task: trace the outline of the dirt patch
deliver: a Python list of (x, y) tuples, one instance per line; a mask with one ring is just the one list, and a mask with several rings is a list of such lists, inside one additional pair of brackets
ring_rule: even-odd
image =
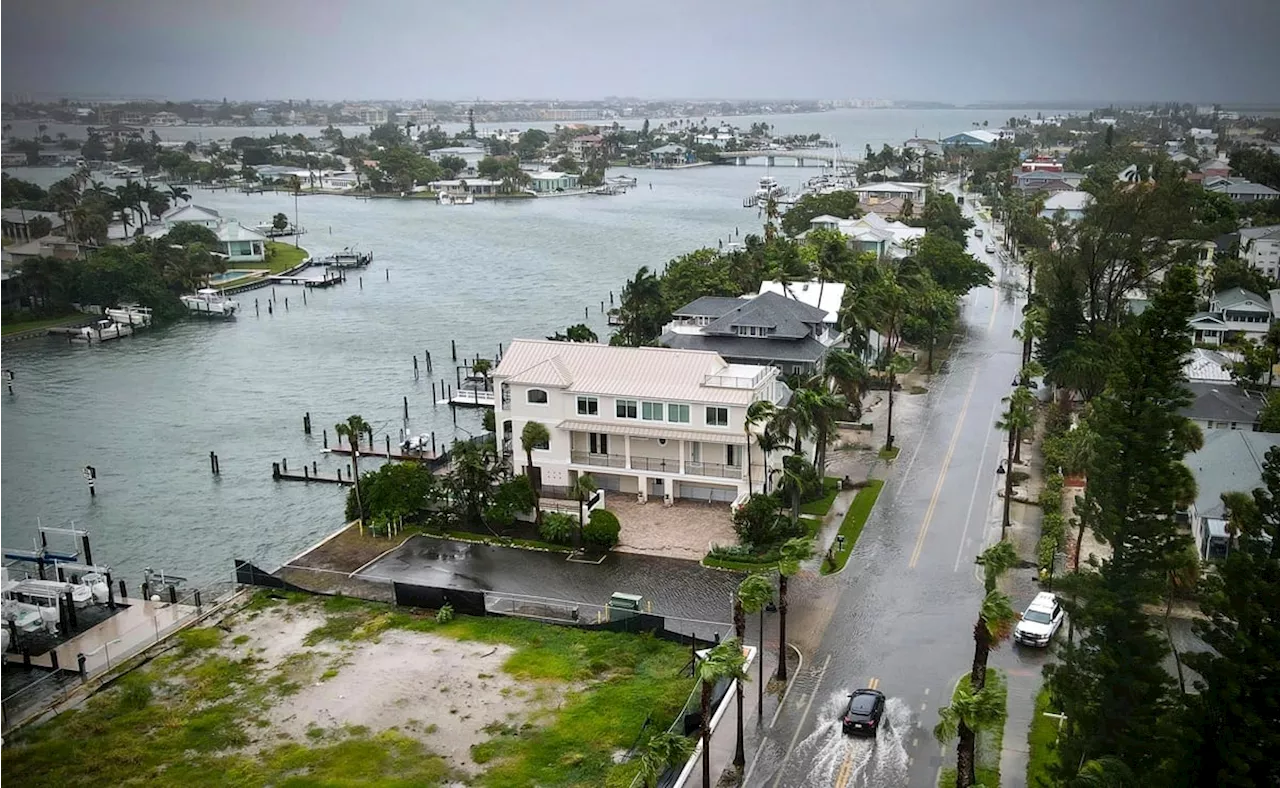
[(644, 505), (621, 494), (615, 494), (608, 502), (608, 508), (617, 515), (621, 527), (618, 551), (699, 561), (713, 545), (737, 545), (728, 504), (710, 504), (681, 500), (669, 507), (664, 505), (661, 499), (651, 499)]
[(362, 534), (357, 524), (352, 522), (336, 535), (315, 548), (291, 561), (291, 565), (296, 566), (345, 572), (353, 572), (375, 558), (403, 542), (405, 535), (390, 539), (375, 537), (367, 533)]
[(523, 684), (501, 670), (515, 649), (509, 646), (460, 641), (437, 634), (396, 629), (381, 631), (375, 639), (346, 642), (323, 641), (309, 646), (306, 637), (328, 621), (324, 613), (312, 606), (279, 605), (236, 620), (227, 646), (236, 658), (251, 655), (260, 660), (259, 669), (287, 694), (263, 715), (269, 725), (260, 744), (276, 743), (286, 737), (301, 742), (325, 737), (329, 730), (351, 726), (365, 727), (372, 733), (393, 728), (424, 743), (428, 749), (444, 758), (450, 767), (475, 775), (482, 769), (471, 757), (471, 747), (530, 721), (547, 702), (551, 688)]

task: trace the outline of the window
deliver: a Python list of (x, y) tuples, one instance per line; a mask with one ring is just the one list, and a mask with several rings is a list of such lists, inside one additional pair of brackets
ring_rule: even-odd
[(642, 402), (642, 420), (663, 421), (664, 404), (660, 402)]
[(676, 423), (690, 423), (690, 408), (688, 405), (672, 403), (668, 405), (668, 421)]
[(617, 418), (633, 419), (637, 418), (637, 401), (631, 400), (624, 400), (620, 399), (616, 401), (616, 414)]
[(594, 397), (579, 396), (577, 399), (577, 414), (584, 415), (595, 416), (599, 415), (598, 410), (598, 399)]
[(548, 404), (548, 396), (546, 390), (536, 389), (531, 389), (527, 391), (527, 402), (531, 404)]
[(706, 407), (706, 422), (707, 426), (714, 426), (723, 427), (728, 426), (728, 408), (720, 407)]
[(601, 433), (589, 433), (590, 454), (608, 454), (608, 435)]
[(738, 461), (739, 453), (736, 445), (728, 444), (726, 447), (726, 466), (735, 467), (739, 465)]

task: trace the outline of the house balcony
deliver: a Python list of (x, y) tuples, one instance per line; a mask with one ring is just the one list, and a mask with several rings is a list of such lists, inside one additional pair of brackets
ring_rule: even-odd
[(586, 451), (572, 450), (571, 455), (571, 463), (623, 469), (627, 468), (625, 456), (620, 454), (602, 454)]

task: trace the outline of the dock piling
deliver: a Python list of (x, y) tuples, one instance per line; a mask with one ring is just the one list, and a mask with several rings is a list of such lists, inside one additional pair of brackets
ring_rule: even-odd
[(312, 473), (314, 474), (318, 474), (318, 466), (317, 462), (313, 460), (312, 467), (311, 465)]
[(273, 315), (273, 302), (272, 300), (268, 300), (268, 311), (269, 315)]
[(289, 309), (288, 298), (286, 297), (285, 296), (284, 302), (286, 310), (287, 312)]
[(432, 382), (432, 396), (431, 396), (433, 407), (436, 405), (437, 399), (436, 390), (436, 386), (435, 382)]
[(283, 472), (288, 473), (287, 458), (282, 458), (281, 467)]
[(211, 451), (210, 450), (209, 455), (211, 474), (213, 475), (217, 475), (217, 465), (216, 456), (215, 452)]
[(194, 598), (194, 602), (196, 607), (198, 611), (202, 608), (201, 595), (199, 589), (195, 589), (193, 594)]
[(589, 320), (589, 307), (584, 307), (584, 320)]
[(404, 419), (407, 421), (409, 417), (407, 396), (403, 396), (403, 405)]
[(413, 363), (414, 377), (416, 381), (419, 377), (419, 369), (417, 355), (413, 355)]
[(431, 433), (432, 447), (432, 453), (434, 456), (438, 456), (436, 445), (436, 437), (434, 431)]
[[(86, 665), (87, 661), (87, 657), (82, 653), (77, 654), (77, 668), (81, 678), (82, 682), (87, 681), (87, 669)], [(27, 652), (24, 648), (24, 657), (27, 656)]]
[(271, 289), (271, 301), (277, 301), (277, 297), (276, 288), (273, 286)]
[(386, 281), (389, 281), (389, 268), (387, 268), (386, 271)]
[(424, 350), (427, 370), (427, 375), (432, 375), (432, 362), (431, 355), (429, 350)]
[(600, 309), (601, 313), (605, 313), (605, 305), (603, 299), (600, 303)]
[(304, 432), (307, 436), (312, 434), (312, 428), (311, 415), (308, 411), (304, 415)]
[(359, 287), (359, 289), (363, 290), (363, 283), (362, 276), (358, 277)]
[(610, 305), (613, 305), (614, 301), (614, 296), (613, 291), (609, 291), (609, 301)]
[(280, 466), (279, 462), (272, 462), (272, 474), (274, 480), (279, 480), (281, 475)]
[(391, 456), (390, 437), (388, 433), (385, 437), (386, 452), (389, 459)]
[(304, 479), (309, 479), (310, 474), (309, 473), (309, 468), (304, 464), (303, 468), (304, 472)]
[(120, 578), (119, 583), (120, 597), (122, 600), (127, 598), (127, 594), (126, 581)]
[(307, 305), (307, 300), (306, 291), (304, 287), (303, 294), (303, 299), (304, 305)]
[(177, 591), (176, 586), (172, 584), (168, 586), (169, 594), (169, 600), (171, 604), (177, 604)]
[(256, 297), (255, 299), (255, 316), (260, 316), (260, 312), (259, 301)]
[(451, 340), (451, 350), (452, 360), (457, 361), (456, 340)]

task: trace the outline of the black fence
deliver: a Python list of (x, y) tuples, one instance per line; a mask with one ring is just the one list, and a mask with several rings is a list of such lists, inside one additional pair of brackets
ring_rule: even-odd
[(396, 605), (437, 610), (447, 604), (452, 606), (455, 613), (476, 616), (485, 616), (487, 612), (485, 602), (485, 594), (480, 592), (392, 582)]
[(235, 559), (235, 574), (236, 582), (240, 584), (272, 589), (310, 593), (314, 593), (263, 570), (252, 563), (241, 559)]

